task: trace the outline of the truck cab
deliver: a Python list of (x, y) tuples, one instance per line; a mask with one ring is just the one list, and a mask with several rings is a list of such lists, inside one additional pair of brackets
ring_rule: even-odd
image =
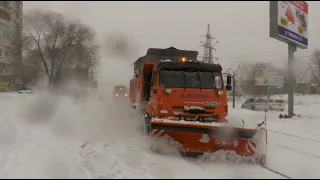
[(113, 96), (113, 100), (115, 103), (126, 102), (127, 102), (128, 96), (127, 98), (128, 94), (126, 86), (120, 85), (114, 87)]
[(176, 119), (194, 121), (223, 121), (228, 113), (227, 95), (226, 90), (224, 87), (223, 78), (221, 71), (222, 69), (220, 65), (210, 64), (204, 64), (194, 60), (185, 60), (182, 56), (181, 62), (163, 61), (158, 63), (153, 66), (150, 94), (148, 101), (147, 112), (151, 117)]

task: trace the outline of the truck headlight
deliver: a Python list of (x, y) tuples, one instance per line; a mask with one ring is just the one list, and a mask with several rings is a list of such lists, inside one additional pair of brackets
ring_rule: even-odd
[(172, 93), (172, 89), (166, 89), (164, 90), (165, 94), (167, 94), (168, 95)]
[(222, 96), (224, 94), (223, 90), (219, 90), (218, 92), (218, 96)]
[(118, 96), (118, 94), (116, 94), (114, 95)]
[(127, 94), (124, 95), (127, 96)]

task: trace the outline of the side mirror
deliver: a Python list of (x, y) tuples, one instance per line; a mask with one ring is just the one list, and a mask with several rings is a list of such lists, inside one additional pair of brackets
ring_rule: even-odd
[(229, 74), (227, 77), (227, 82), (226, 89), (227, 91), (231, 91), (232, 89), (231, 81), (231, 77)]
[(232, 89), (232, 86), (227, 84), (226, 86), (226, 90), (229, 91), (233, 90)]
[(227, 77), (227, 85), (231, 85), (231, 76), (229, 74)]

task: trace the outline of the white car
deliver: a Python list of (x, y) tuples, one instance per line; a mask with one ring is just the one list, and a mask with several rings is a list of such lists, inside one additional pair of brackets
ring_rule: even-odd
[(21, 94), (24, 93), (29, 94), (34, 93), (30, 90), (20, 90), (17, 92)]
[(279, 99), (268, 99), (269, 106), (269, 110), (277, 110), (284, 111), (285, 109), (285, 105), (286, 105), (284, 101), (285, 100)]
[(268, 100), (263, 98), (250, 98), (246, 100), (241, 106), (241, 108), (245, 109), (258, 110), (268, 110), (269, 108)]

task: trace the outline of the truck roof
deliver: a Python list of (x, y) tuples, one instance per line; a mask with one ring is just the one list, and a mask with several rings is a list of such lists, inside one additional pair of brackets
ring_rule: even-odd
[(189, 57), (195, 59), (197, 58), (198, 54), (198, 52), (196, 51), (184, 50), (180, 50), (176, 48), (172, 47), (170, 47), (165, 49), (153, 48), (149, 48), (147, 52), (147, 55), (162, 56), (184, 56)]
[(187, 59), (191, 59), (196, 60), (198, 55), (198, 51), (183, 50), (179, 50), (179, 49), (172, 47), (170, 47), (165, 49), (155, 48), (149, 48), (146, 55), (139, 58), (133, 63), (134, 65), (134, 71), (139, 70), (144, 62), (158, 62), (162, 60), (160, 59), (169, 59), (173, 61), (177, 61), (182, 57), (186, 57)]
[(157, 69), (168, 70), (189, 70), (200, 71), (219, 72), (219, 74), (222, 70), (222, 68), (220, 64), (216, 64), (200, 63), (192, 63), (186, 62), (186, 63), (167, 61), (162, 61), (157, 63)]

